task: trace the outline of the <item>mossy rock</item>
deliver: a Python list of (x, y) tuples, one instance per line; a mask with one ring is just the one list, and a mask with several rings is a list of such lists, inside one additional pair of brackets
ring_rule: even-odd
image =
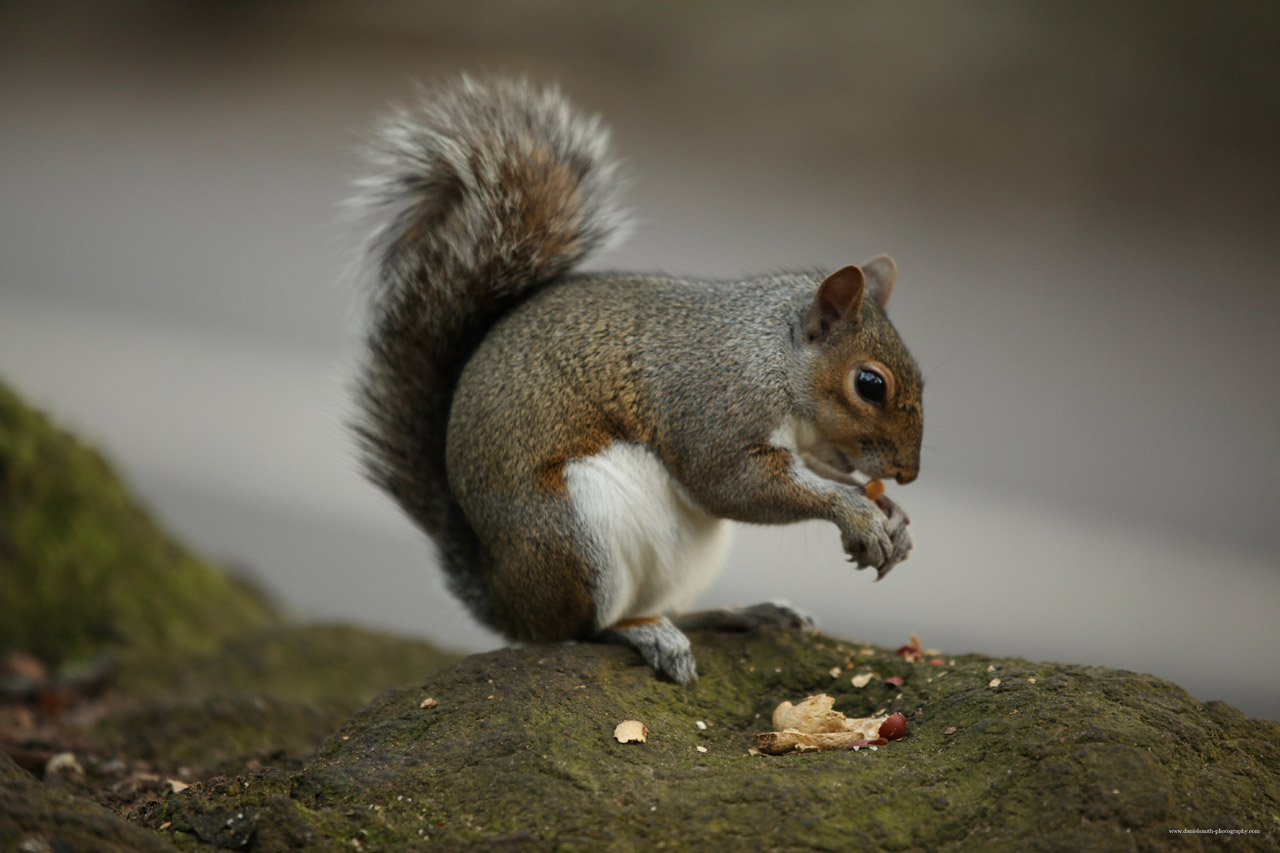
[(265, 692), (292, 699), (316, 702), (337, 701), (354, 711), (390, 686), (416, 680), (460, 658), (459, 654), (442, 651), (431, 644), (349, 625), (329, 624), (295, 625), (283, 624), (270, 626), (229, 638), (215, 651), (153, 662), (146, 670), (130, 671), (121, 686), (134, 696), (178, 696), (193, 701), (234, 692)]
[[(346, 626), (278, 626), (241, 636), (218, 653), (164, 663), (144, 690), (128, 691), (113, 687), (101, 701), (90, 700), (74, 714), (95, 720), (59, 746), (38, 742), (26, 745), (30, 771), (40, 773), (43, 762), (58, 749), (72, 751), (84, 769), (54, 776), (52, 789), (25, 772), (0, 787), (0, 812), (23, 820), (0, 825), (0, 850), (16, 849), (22, 841), (78, 840), (70, 849), (136, 849), (117, 839), (128, 839), (99, 807), (130, 810), (149, 794), (130, 792), (139, 779), (185, 778), (192, 781), (222, 774), (238, 775), (255, 766), (295, 771), (358, 708), (391, 685), (419, 679), (457, 656), (441, 653), (429, 645)], [(82, 816), (79, 836), (60, 835), (68, 814)], [(156, 781), (149, 790), (163, 795), (168, 791)]]
[[(145, 821), (182, 849), (212, 850), (230, 840), (212, 833), (237, 814), (237, 849), (271, 852), (302, 844), (311, 849), (401, 850), (420, 843), (505, 849), (1059, 850), (1210, 849), (1273, 849), (1280, 839), (1280, 724), (1247, 718), (1224, 703), (1199, 703), (1178, 687), (1150, 676), (1108, 669), (967, 656), (931, 664), (817, 635), (769, 631), (758, 635), (695, 633), (701, 680), (687, 689), (659, 680), (627, 649), (587, 644), (531, 647), (474, 656), (415, 685), (388, 691), (353, 717), (296, 774), (273, 771), (193, 787), (152, 809)], [(778, 702), (825, 691), (851, 716), (898, 709), (908, 716), (907, 737), (879, 748), (770, 757), (749, 752)], [(611, 733), (623, 719), (639, 719), (651, 730), (646, 744), (618, 744)], [(1257, 835), (1174, 835), (1178, 829), (1253, 830)], [(852, 675), (875, 672), (871, 683), (855, 689)], [(900, 689), (883, 679), (902, 677)]]
[(390, 686), (418, 679), (456, 658), (427, 644), (350, 626), (289, 624), (255, 589), (191, 553), (163, 531), (138, 504), (102, 457), (28, 406), (0, 382), (0, 652), (14, 650), (33, 655), (54, 670), (53, 679), (28, 674), (6, 678), (4, 697), (15, 713), (0, 720), (0, 744), (35, 773), (56, 751), (74, 751), (86, 770), (58, 779), (55, 791), (0, 754), (0, 849), (169, 849), (169, 845), (87, 801), (116, 806), (129, 803), (128, 787), (138, 774), (186, 772), (195, 778), (267, 764), (295, 769), (351, 713)]
[(26, 405), (0, 381), (0, 578), (0, 649), (20, 649), (55, 667), (110, 652), (120, 658), (170, 656), (214, 650), (227, 638), (278, 620), (269, 603), (247, 584), (203, 561), (163, 532), (148, 513), (135, 502), (120, 479), (99, 454), (53, 424), (44, 414)]
[(305, 759), (353, 712), (390, 686), (417, 680), (460, 657), (421, 642), (342, 625), (280, 626), (266, 628), (229, 640), (218, 652), (166, 660), (129, 672), (120, 687), (133, 701), (108, 711), (89, 732), (87, 740), (96, 750), (163, 765), (214, 766), (229, 772), (251, 758), (291, 767)]
[(130, 823), (102, 807), (46, 785), (15, 765), (6, 755), (0, 754), (0, 849), (7, 851), (92, 851), (96, 853), (172, 853), (174, 846), (155, 834)]

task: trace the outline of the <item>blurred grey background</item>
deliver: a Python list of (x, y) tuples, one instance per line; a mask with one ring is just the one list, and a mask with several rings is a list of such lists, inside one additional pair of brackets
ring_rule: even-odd
[(916, 631), (928, 647), (1100, 664), (1153, 672), (1254, 714), (1280, 718), (1279, 328), (1280, 3), (926, 2), (453, 3), (315, 2), (113, 2), (0, 5), (0, 376), (107, 449), (160, 516), (206, 552), (242, 567), (298, 614), (405, 631), (470, 651), (499, 645), (445, 597), (424, 540), (359, 476), (343, 425), (359, 349), (360, 304), (351, 284), (358, 234), (341, 218), (367, 130), (386, 106), (459, 71), (512, 73), (557, 82), (585, 109), (604, 115), (630, 168), (639, 226), (630, 241), (595, 266), (721, 276), (798, 266), (831, 268), (888, 250), (902, 267), (891, 313), (927, 375), (924, 473), (916, 484), (890, 491), (913, 515), (917, 553), (880, 585), (843, 563), (836, 530), (820, 525), (745, 529), (707, 605), (784, 597), (815, 613), (826, 630), (895, 647)]

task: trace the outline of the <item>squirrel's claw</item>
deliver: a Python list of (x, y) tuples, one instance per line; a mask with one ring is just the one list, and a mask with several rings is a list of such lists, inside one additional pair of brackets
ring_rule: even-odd
[(887, 562), (877, 568), (877, 575), (873, 582), (877, 582), (883, 579), (902, 559), (891, 557)]

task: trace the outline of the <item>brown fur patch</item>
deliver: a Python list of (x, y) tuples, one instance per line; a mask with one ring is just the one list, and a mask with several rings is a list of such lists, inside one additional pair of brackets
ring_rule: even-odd
[(635, 627), (652, 624), (661, 621), (662, 617), (652, 616), (648, 617), (635, 617), (623, 619), (609, 627), (613, 630), (623, 631)]
[(572, 460), (594, 456), (614, 442), (646, 442), (649, 434), (635, 413), (638, 403), (632, 390), (626, 387), (613, 390), (612, 396), (594, 407), (578, 404), (575, 411), (561, 412), (563, 423), (572, 425), (572, 430), (566, 430), (553, 450), (534, 473), (540, 487), (553, 494), (564, 495), (567, 487), (564, 478), (565, 465)]
[(612, 442), (613, 438), (602, 430), (587, 427), (586, 432), (558, 449), (557, 453), (535, 470), (535, 477), (539, 486), (549, 492), (563, 496), (567, 491), (567, 485), (564, 478), (565, 467), (570, 460), (596, 455)]
[(792, 478), (793, 454), (788, 450), (766, 443), (753, 445), (750, 451), (750, 455), (761, 462), (771, 477), (779, 481), (788, 481)]
[(506, 561), (500, 575), (491, 580), (492, 603), (504, 633), (516, 639), (532, 642), (550, 642), (590, 636), (594, 631), (596, 608), (589, 589), (589, 569), (567, 543), (543, 540), (517, 561)]

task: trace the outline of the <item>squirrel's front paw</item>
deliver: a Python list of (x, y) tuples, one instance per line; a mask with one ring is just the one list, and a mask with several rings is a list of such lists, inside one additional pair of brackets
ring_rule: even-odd
[(906, 559), (913, 547), (913, 539), (908, 529), (910, 519), (902, 508), (883, 495), (876, 503), (887, 515), (887, 529), (892, 542), (892, 552), (887, 561), (878, 566), (877, 581), (881, 579), (895, 566)]
[(901, 525), (891, 531), (893, 546), (893, 551), (888, 560), (878, 567), (876, 581), (882, 579), (895, 566), (906, 559), (913, 547), (913, 539), (905, 525)]
[(842, 527), (842, 542), (845, 552), (858, 569), (870, 566), (881, 567), (890, 560), (895, 551), (893, 532), (890, 528), (889, 518), (868, 502), (870, 509), (859, 511), (854, 515), (851, 524)]

